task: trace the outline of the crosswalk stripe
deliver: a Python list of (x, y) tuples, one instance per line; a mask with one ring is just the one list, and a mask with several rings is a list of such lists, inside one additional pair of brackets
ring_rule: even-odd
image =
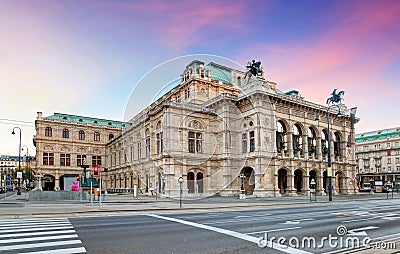
[(78, 238), (78, 235), (76, 234), (72, 234), (74, 235), (64, 235), (48, 236), (36, 237), (26, 238), (8, 239), (4, 240), (0, 240), (0, 244), (15, 243), (27, 242), (38, 241), (53, 240), (73, 238)]
[(68, 240), (70, 241), (66, 241), (48, 242), (41, 243), (25, 244), (16, 245), (4, 246), (0, 246), (0, 251), (9, 250), (28, 249), (33, 248), (48, 247), (66, 245), (80, 244), (83, 243), (79, 240)]
[(23, 226), (28, 226), (32, 227), (44, 225), (66, 225), (71, 224), (68, 222), (57, 222), (53, 223), (50, 223), (52, 224), (46, 223), (24, 223), (12, 225), (1, 225), (0, 228), (0, 232), (3, 229), (19, 228)]
[[(56, 224), (52, 224), (36, 225), (24, 225), (23, 228), (45, 228), (49, 227), (64, 226), (68, 226), (72, 224), (68, 223), (58, 223)], [(14, 226), (16, 227), (12, 227), (2, 228), (0, 226), (0, 232), (3, 232), (3, 230), (17, 230), (21, 228), (22, 227)]]
[[(35, 236), (42, 235), (59, 234), (68, 234), (77, 232), (74, 230), (60, 230), (58, 231), (51, 231), (35, 232), (34, 234)], [(13, 234), (1, 235), (0, 233), (0, 239), (3, 238), (9, 238), (14, 237), (12, 238), (19, 237), (32, 236), (32, 233), (30, 232), (26, 233), (21, 233)]]
[(73, 226), (71, 225), (67, 225), (69, 226), (60, 226), (58, 227), (52, 226), (36, 228), (23, 228), (19, 229), (5, 230), (1, 230), (0, 232), (2, 233), (6, 233), (23, 232), (29, 232), (42, 231), (52, 229), (50, 230), (68, 229), (73, 229)]
[(0, 225), (9, 224), (18, 224), (28, 222), (59, 222), (70, 221), (67, 219), (19, 219), (17, 220), (0, 220)]
[(76, 248), (58, 249), (45, 251), (29, 252), (23, 253), (26, 254), (68, 254), (81, 253), (85, 253), (86, 251), (87, 250), (83, 247), (79, 247), (81, 248)]

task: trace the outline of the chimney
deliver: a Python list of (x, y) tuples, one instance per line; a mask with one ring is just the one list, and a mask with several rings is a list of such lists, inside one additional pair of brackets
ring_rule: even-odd
[(37, 112), (37, 119), (42, 119), (42, 112)]

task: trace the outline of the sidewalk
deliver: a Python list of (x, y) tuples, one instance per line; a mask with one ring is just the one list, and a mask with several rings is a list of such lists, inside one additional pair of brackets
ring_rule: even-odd
[[(16, 196), (16, 192), (12, 192), (7, 196), (6, 200), (0, 199), (0, 219), (15, 218), (42, 217), (73, 217), (85, 215), (108, 214), (115, 214), (119, 212), (135, 212), (156, 211), (193, 210), (243, 208), (282, 207), (296, 205), (331, 205), (327, 196), (317, 196), (317, 202), (310, 202), (310, 196), (255, 198), (240, 199), (236, 197), (210, 197), (186, 200), (182, 199), (182, 208), (180, 208), (179, 199), (175, 199), (160, 197), (141, 195), (138, 199), (134, 199), (131, 194), (119, 194), (107, 195), (100, 208), (99, 201), (88, 202), (72, 201), (55, 202), (47, 201), (34, 201), (30, 202), (25, 200), (25, 193)], [(393, 194), (393, 200), (390, 193), (387, 200), (387, 194), (375, 193), (377, 194), (361, 193), (357, 195), (345, 195), (333, 196), (333, 203), (354, 202), (396, 201), (400, 200), (400, 194), (396, 193)]]

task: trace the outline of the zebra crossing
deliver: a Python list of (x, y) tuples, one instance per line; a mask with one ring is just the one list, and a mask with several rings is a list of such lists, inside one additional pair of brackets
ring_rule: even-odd
[(82, 245), (82, 243), (69, 220), (65, 218), (53, 218), (43, 219), (40, 218), (36, 219), (26, 219), (4, 220), (0, 220), (0, 253), (11, 253), (50, 254), (60, 254), (85, 253), (86, 249)]

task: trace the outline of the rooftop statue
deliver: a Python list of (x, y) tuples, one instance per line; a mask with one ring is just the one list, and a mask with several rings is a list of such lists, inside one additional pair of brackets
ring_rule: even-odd
[(334, 89), (331, 95), (333, 95), (329, 98), (328, 98), (326, 103), (329, 105), (330, 103), (334, 104), (335, 103), (341, 103), (343, 99), (344, 91), (339, 91), (337, 94), (336, 90), (338, 89)]
[(248, 77), (249, 80), (252, 76), (258, 77), (256, 76), (262, 76), (263, 74), (263, 70), (261, 64), (261, 63), (262, 62), (253, 60), (248, 62), (246, 67), (248, 70), (245, 74), (244, 80), (245, 79)]

